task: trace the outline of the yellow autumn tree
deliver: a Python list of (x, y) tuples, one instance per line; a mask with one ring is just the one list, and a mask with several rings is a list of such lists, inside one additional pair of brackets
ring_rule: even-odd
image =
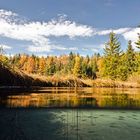
[(26, 70), (26, 63), (28, 58), (27, 55), (23, 54), (23, 56), (22, 54), (19, 60), (19, 69), (24, 70)]
[(97, 63), (98, 67), (98, 71), (99, 70), (97, 74), (98, 77), (102, 77), (104, 72), (104, 59), (102, 58), (100, 58)]
[(0, 46), (0, 64), (6, 66), (8, 65), (8, 59), (4, 54), (4, 50), (2, 46)]
[(33, 57), (28, 57), (26, 67), (26, 71), (29, 73), (34, 73), (35, 67), (35, 61)]
[(46, 65), (46, 61), (44, 57), (41, 57), (39, 60), (39, 70), (38, 68), (39, 73), (43, 75), (44, 73), (45, 75)]
[(76, 77), (80, 77), (81, 75), (81, 60), (80, 56), (76, 56), (75, 58), (75, 62), (74, 66), (73, 73)]

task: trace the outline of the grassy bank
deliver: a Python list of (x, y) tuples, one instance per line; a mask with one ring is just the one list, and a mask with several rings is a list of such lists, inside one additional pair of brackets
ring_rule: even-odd
[(72, 76), (73, 77), (68, 76), (64, 77), (63, 76), (57, 77), (59, 76), (53, 76), (49, 77), (38, 75), (32, 74), (28, 74), (24, 72), (17, 70), (19, 69), (14, 69), (14, 70), (6, 66), (0, 65), (0, 86), (6, 87), (10, 86), (17, 87), (23, 87), (27, 88), (33, 86), (50, 87), (56, 87), (54, 86), (63, 87), (76, 87), (74, 86), (80, 87), (84, 87), (88, 86), (80, 79)]
[(36, 80), (40, 81), (44, 81), (48, 83), (49, 83), (50, 86), (63, 87), (68, 87), (66, 86), (72, 87), (76, 87), (74, 86), (81, 87), (99, 87), (104, 88), (102, 87), (107, 88), (140, 88), (140, 84), (139, 80), (132, 80), (132, 79), (128, 81), (122, 81), (116, 80), (114, 81), (110, 79), (94, 79), (96, 80), (89, 79), (77, 78), (72, 75), (64, 76), (63, 75), (59, 76), (55, 75), (56, 76), (48, 76), (50, 77), (42, 76), (34, 75), (30, 75), (36, 82)]
[(123, 81), (115, 81), (108, 79), (98, 79), (94, 80), (88, 79), (83, 79), (77, 78), (72, 75), (68, 75), (66, 76), (64, 75), (44, 76), (32, 74), (28, 74), (24, 72), (17, 70), (19, 69), (14, 69), (14, 70), (8, 67), (1, 65), (0, 66), (0, 84), (1, 88), (3, 86), (16, 86), (28, 88), (33, 86), (50, 87), (101, 87), (120, 88), (140, 88), (140, 78), (138, 77), (134, 79), (135, 78), (128, 79), (130, 80), (125, 82)]
[(114, 81), (110, 79), (99, 79), (93, 80), (87, 79), (82, 81), (87, 85), (91, 87), (99, 87), (114, 88), (140, 88), (140, 84), (139, 81), (130, 81), (132, 80), (128, 81), (122, 81), (116, 80)]

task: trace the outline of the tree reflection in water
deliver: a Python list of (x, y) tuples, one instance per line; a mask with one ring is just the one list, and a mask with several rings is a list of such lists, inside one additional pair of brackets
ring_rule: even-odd
[(86, 88), (81, 88), (77, 89), (71, 88), (70, 89), (66, 88), (59, 88), (61, 89), (55, 88), (50, 88), (44, 89), (37, 91), (33, 93), (29, 93), (15, 94), (14, 93), (9, 95), (4, 94), (0, 94), (0, 107), (7, 107), (14, 108), (18, 107), (31, 108), (126, 108), (130, 109), (132, 108), (139, 109), (140, 107), (140, 90), (134, 91), (136, 90), (132, 91), (131, 89), (124, 90), (116, 89), (114, 90), (110, 89), (106, 89)]
[[(55, 140), (79, 140), (83, 139), (84, 140), (97, 139), (101, 140), (105, 139), (110, 140), (116, 140), (120, 139), (125, 140), (135, 140), (139, 139), (140, 135), (139, 130), (140, 130), (139, 121), (140, 116), (140, 112), (132, 109), (140, 109), (140, 90), (122, 89), (124, 90), (116, 89), (102, 89), (86, 88), (74, 89), (60, 88), (62, 89), (52, 88), (39, 90), (33, 93), (25, 93), (19, 94), (15, 93), (8, 95), (0, 95), (0, 134), (0, 139), (25, 139), (44, 140), (48, 139)], [(112, 108), (117, 110), (108, 110), (105, 108), (112, 109)], [(131, 110), (124, 110), (129, 109)]]

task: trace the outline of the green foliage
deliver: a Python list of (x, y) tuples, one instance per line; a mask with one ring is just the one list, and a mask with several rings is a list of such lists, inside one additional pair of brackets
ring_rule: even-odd
[(120, 58), (118, 69), (118, 78), (122, 80), (123, 81), (127, 80), (128, 76), (128, 70), (126, 58), (126, 54), (123, 54)]
[(120, 42), (119, 42), (117, 37), (116, 37), (115, 33), (111, 32), (109, 36), (109, 40), (105, 45), (105, 47), (104, 52), (105, 56), (117, 56), (118, 55), (119, 56), (121, 52), (120, 49)]
[(125, 79), (126, 81), (128, 77), (138, 70), (138, 62), (136, 57), (136, 53), (135, 53), (133, 48), (132, 45), (131, 41), (128, 41), (128, 46), (125, 54), (122, 55), (120, 59), (121, 61), (119, 62), (121, 62), (119, 67), (120, 71), (119, 74), (119, 78), (124, 81)]
[[(97, 78), (108, 77), (114, 80), (119, 79), (124, 81), (128, 79), (129, 77), (134, 75), (136, 74), (140, 74), (140, 53), (134, 51), (131, 41), (128, 42), (128, 46), (126, 51), (124, 52), (121, 51), (120, 43), (117, 37), (112, 31), (109, 36), (109, 41), (105, 44), (104, 55), (100, 57), (100, 54), (94, 54), (93, 56), (89, 56), (83, 57), (78, 54), (77, 55), (72, 52), (71, 51), (69, 55), (53, 56), (49, 56), (45, 58), (43, 57), (39, 57), (34, 55), (30, 56), (25, 54), (18, 54), (14, 56), (10, 57), (6, 57), (4, 54), (4, 51), (2, 47), (0, 47), (0, 65), (11, 66), (13, 67), (11, 68), (17, 68), (28, 73), (32, 73), (49, 76), (50, 75), (61, 75), (59, 74), (67, 75), (72, 74), (76, 76), (77, 77), (89, 78), (93, 79)], [(137, 45), (137, 48), (140, 48), (140, 34), (138, 34), (138, 39), (135, 44)]]
[(106, 43), (104, 51), (105, 56), (104, 59), (104, 76), (108, 76), (109, 78), (113, 79), (113, 80), (118, 78), (119, 76), (119, 69), (120, 57), (121, 53), (120, 48), (120, 43), (118, 42), (118, 38), (116, 36), (112, 31), (109, 36), (109, 41)]
[(74, 67), (75, 61), (75, 56), (71, 51), (68, 57), (67, 71), (67, 72), (71, 74)]
[(135, 53), (136, 57), (136, 61), (137, 67), (136, 73), (139, 74), (140, 74), (140, 53), (138, 52)]
[(55, 64), (54, 57), (49, 57), (48, 62), (46, 65), (46, 75), (51, 75), (55, 74), (56, 70), (56, 65)]
[(123, 61), (126, 61), (126, 66), (128, 70), (128, 74), (132, 74), (132, 73), (137, 71), (138, 65), (136, 57), (136, 55), (132, 46), (131, 41), (128, 42), (128, 47), (126, 53), (126, 60)]

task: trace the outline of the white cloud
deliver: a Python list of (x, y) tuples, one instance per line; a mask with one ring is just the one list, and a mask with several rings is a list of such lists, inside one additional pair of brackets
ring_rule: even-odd
[(118, 28), (120, 29), (115, 29), (101, 30), (98, 31), (94, 34), (101, 35), (107, 35), (111, 33), (112, 32), (114, 32), (116, 34), (122, 34), (129, 31), (130, 30), (132, 29), (130, 28)]
[(17, 14), (10, 11), (5, 10), (1, 9), (0, 10), (0, 18), (2, 18), (8, 20), (9, 18), (12, 19), (14, 17), (19, 16)]
[(133, 42), (136, 42), (138, 38), (138, 33), (140, 33), (140, 28), (134, 28), (130, 30), (131, 31), (126, 32), (123, 34), (122, 34), (127, 41), (130, 40)]
[(61, 45), (47, 44), (46, 45), (46, 46), (39, 47), (35, 46), (32, 45), (28, 46), (28, 51), (33, 52), (38, 52), (36, 53), (45, 52), (52, 52), (53, 50), (66, 51), (67, 50), (71, 51), (78, 50), (78, 48), (76, 47), (70, 47), (70, 48), (62, 46), (63, 45)]
[(40, 53), (41, 52), (50, 52), (51, 51), (50, 46), (45, 46), (47, 47), (43, 46), (38, 46), (40, 47), (31, 45), (29, 46), (28, 46), (27, 50), (30, 52)]
[[(126, 41), (127, 41), (131, 40), (132, 42), (132, 44), (135, 48), (137, 51), (135, 42), (137, 41), (138, 37), (138, 33), (140, 33), (140, 28), (136, 27), (137, 28), (121, 28), (117, 29), (113, 30), (115, 29), (103, 30), (99, 31), (95, 34), (100, 35), (107, 35), (111, 32), (114, 32), (115, 34), (119, 34), (123, 36)], [(104, 48), (106, 46), (103, 44), (101, 44), (100, 48)]]
[(60, 45), (52, 45), (52, 49), (55, 50), (66, 50), (69, 49), (65, 47)]
[(78, 48), (76, 47), (70, 47), (69, 50), (74, 51), (74, 50), (78, 50)]
[[(28, 51), (33, 52), (39, 52), (37, 53), (44, 52), (49, 52), (55, 50), (78, 50), (78, 48), (76, 47), (71, 47), (69, 48), (62, 45), (57, 45), (52, 43), (49, 37), (53, 36), (56, 37), (66, 36), (70, 38), (81, 37), (91, 37), (97, 35), (101, 36), (103, 35), (107, 35), (111, 32), (113, 31), (114, 33), (122, 35), (125, 39), (126, 40), (132, 40), (134, 45), (134, 43), (137, 39), (137, 33), (140, 33), (140, 28), (123, 28), (113, 29), (101, 30), (85, 25), (79, 24), (73, 21), (67, 20), (67, 19), (66, 15), (59, 15), (59, 19), (54, 19), (50, 21), (46, 22), (37, 22), (31, 21), (33, 22), (28, 22), (23, 18), (19, 18), (21, 17), (17, 14), (10, 11), (8, 11), (1, 9), (0, 12), (0, 36), (6, 37), (18, 40), (27, 41), (31, 42), (27, 49)], [(97, 48), (104, 48), (103, 44), (99, 45), (97, 45)], [(89, 45), (90, 51), (92, 48), (96, 48), (94, 44), (91, 48)], [(5, 46), (5, 49), (10, 49), (10, 45), (9, 48)]]
[[(31, 41), (33, 45), (29, 46), (28, 51), (35, 52), (39, 51), (40, 52), (46, 51), (50, 51), (52, 46), (53, 46), (48, 38), (48, 37), (53, 36), (59, 37), (62, 36), (67, 36), (71, 38), (78, 37), (78, 36), (81, 37), (92, 36), (93, 31), (91, 27), (89, 27), (86, 25), (76, 24), (78, 23), (67, 20), (63, 17), (61, 17), (57, 20), (52, 20), (49, 22), (26, 22), (23, 20), (22, 22), (22, 19), (17, 19), (17, 17), (20, 17), (17, 14), (10, 11), (0, 10), (0, 36), (2, 36), (14, 39), (20, 40)], [(19, 21), (21, 22), (16, 22)]]
[[(119, 34), (123, 36), (126, 41), (132, 40), (130, 41), (132, 41), (132, 45), (135, 47), (136, 47), (135, 42), (137, 41), (138, 37), (138, 33), (140, 33), (140, 28), (136, 27), (138, 28), (122, 28), (116, 29), (102, 30), (96, 32), (97, 35), (107, 35), (111, 33), (109, 32), (114, 32), (115, 34)], [(99, 47), (104, 48), (105, 45), (102, 44), (103, 45)]]
[(94, 52), (98, 52), (100, 51), (96, 48), (95, 48), (90, 49)]
[(101, 49), (104, 49), (105, 48), (105, 44), (100, 44), (97, 46)]
[(0, 48), (1, 46), (4, 50), (7, 49), (12, 49), (12, 47), (4, 44), (0, 44)]
[(78, 50), (78, 48), (76, 47), (65, 47), (61, 45), (52, 45), (52, 49), (55, 50), (70, 50), (68, 51)]
[(86, 45), (82, 47), (82, 51), (89, 51), (96, 52), (96, 53), (100, 51), (100, 50), (104, 48), (104, 44), (98, 44), (100, 45), (96, 44), (98, 45), (92, 45), (88, 44), (90, 45)]

